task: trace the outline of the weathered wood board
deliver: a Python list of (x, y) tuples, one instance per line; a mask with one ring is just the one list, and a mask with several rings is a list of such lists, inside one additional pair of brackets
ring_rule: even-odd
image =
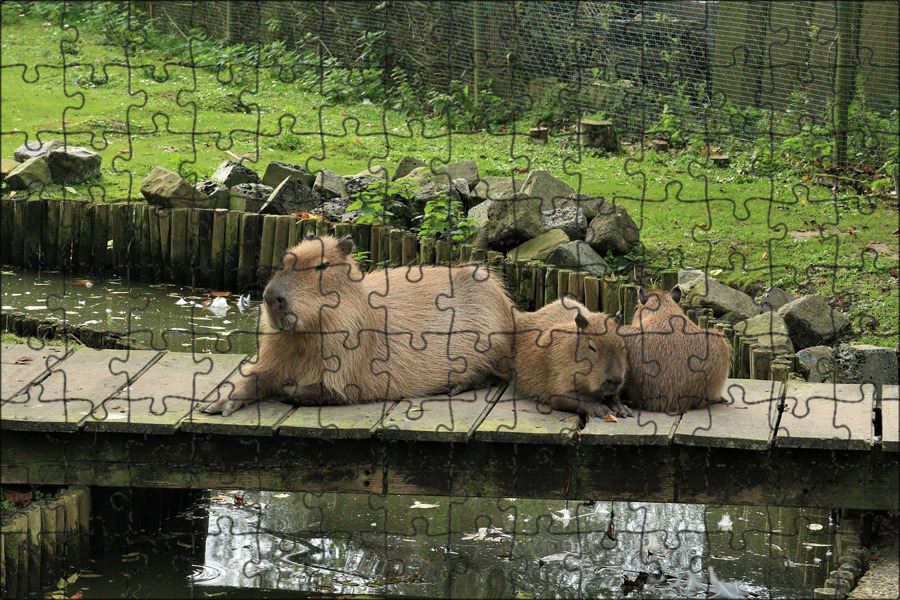
[(617, 422), (606, 421), (600, 418), (594, 417), (589, 418), (585, 427), (581, 430), (580, 441), (584, 444), (611, 445), (664, 445), (669, 444), (679, 420), (679, 415), (671, 415), (661, 412), (634, 410), (635, 417), (619, 417)]
[(784, 448), (813, 448), (839, 450), (866, 450), (871, 448), (873, 443), (873, 427), (874, 391), (871, 385), (812, 383), (788, 381), (785, 394), (785, 408), (781, 418), (775, 440), (776, 446)]
[(42, 375), (51, 367), (72, 351), (62, 346), (46, 346), (36, 349), (27, 344), (7, 344), (3, 343), (0, 355), (0, 396), (4, 402), (22, 392), (29, 384)]
[(502, 387), (493, 387), (468, 391), (452, 397), (444, 395), (401, 400), (380, 423), (375, 430), (378, 435), (386, 439), (398, 439), (428, 441), (467, 442), (497, 401)]
[(389, 413), (397, 403), (392, 400), (358, 405), (344, 406), (326, 406), (316, 407), (306, 406), (296, 407), (291, 413), (278, 427), (279, 435), (303, 437), (343, 439), (371, 437), (373, 429), (380, 423), (385, 414)]
[(526, 443), (557, 444), (567, 442), (572, 439), (578, 428), (578, 416), (572, 413), (552, 410), (549, 406), (536, 403), (534, 399), (519, 397), (514, 384), (508, 386), (502, 395), (473, 434), (474, 440), (513, 443)]

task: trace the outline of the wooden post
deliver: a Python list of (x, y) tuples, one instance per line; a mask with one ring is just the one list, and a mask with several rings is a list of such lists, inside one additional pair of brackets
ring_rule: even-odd
[(238, 211), (227, 211), (225, 221), (225, 237), (223, 247), (224, 252), (223, 261), (223, 288), (226, 290), (236, 292), (236, 287), (238, 264), (240, 252), (241, 234), (241, 217), (242, 213)]
[(532, 269), (532, 279), (534, 287), (534, 310), (540, 310), (544, 305), (545, 284), (546, 268), (544, 265), (533, 264), (529, 267)]
[(753, 349), (750, 358), (750, 368), (751, 374), (749, 378), (759, 380), (769, 380), (769, 369), (772, 356), (771, 352), (765, 349), (757, 347)]
[[(24, 245), (23, 250), (24, 266), (26, 269), (37, 270), (41, 264), (41, 231), (43, 206), (44, 202), (40, 200), (27, 200), (25, 203), (24, 226)], [(71, 227), (78, 228), (78, 222), (73, 220)]]
[(109, 251), (108, 242), (110, 238), (109, 233), (109, 205), (105, 204), (95, 204), (92, 213), (92, 235), (91, 258), (91, 271), (95, 274), (103, 274), (107, 269), (107, 258), (110, 253)]
[(360, 268), (366, 270), (372, 262), (372, 249), (371, 245), (372, 229), (371, 224), (364, 224), (356, 223), (351, 226), (351, 234), (358, 253), (368, 253), (368, 258), (359, 264)]
[(777, 357), (771, 364), (771, 380), (786, 383), (790, 371), (790, 363), (781, 357)]
[(664, 271), (661, 275), (661, 289), (670, 290), (675, 287), (678, 283), (678, 271)]
[(240, 249), (238, 259), (238, 269), (236, 283), (236, 291), (241, 292), (246, 288), (257, 283), (257, 272), (260, 253), (260, 241), (262, 229), (263, 215), (248, 213), (243, 213), (241, 218)]
[(317, 219), (308, 218), (301, 221), (302, 225), (302, 237), (305, 239), (307, 235), (311, 234), (316, 235), (316, 225)]
[(73, 565), (77, 568), (81, 565), (82, 558), (80, 554), (80, 548), (78, 532), (78, 510), (76, 494), (69, 490), (65, 490), (60, 500), (65, 516), (65, 536), (63, 540), (64, 544), (64, 553), (67, 563)]
[(517, 283), (516, 292), (516, 301), (520, 308), (525, 311), (530, 311), (534, 310), (533, 302), (534, 294), (534, 288), (530, 266), (526, 260), (518, 260), (515, 264), (516, 277)]
[[(12, 253), (15, 236), (15, 210), (14, 201), (10, 199), (2, 199), (0, 202), (0, 238), (3, 242), (0, 246), (0, 264), (5, 265), (12, 265)], [(58, 211), (57, 213), (57, 223), (58, 221)]]
[(140, 217), (139, 221), (140, 225), (139, 238), (139, 251), (137, 255), (140, 261), (140, 274), (142, 281), (151, 281), (154, 272), (151, 244), (150, 207), (147, 203), (136, 204), (136, 209), (137, 213)]
[(551, 304), (559, 298), (558, 287), (558, 269), (554, 266), (547, 266), (544, 271), (544, 306)]
[(62, 524), (57, 524), (57, 512), (55, 507), (50, 501), (40, 507), (41, 513), (42, 532), (41, 539), (42, 569), (42, 581), (53, 581), (54, 576), (59, 576), (55, 569), (56, 561), (56, 548), (57, 542), (56, 538)]
[(599, 312), (601, 308), (600, 303), (600, 279), (589, 275), (584, 278), (584, 304), (589, 311), (595, 312)]
[(201, 278), (206, 277), (201, 265), (200, 254), (200, 237), (201, 233), (200, 220), (200, 209), (196, 208), (190, 208), (187, 213), (188, 218), (187, 227), (187, 263), (188, 279), (189, 285), (196, 287), (201, 285)]
[(390, 267), (400, 267), (403, 263), (403, 238), (405, 231), (401, 229), (389, 229), (390, 251)]
[(351, 235), (351, 225), (347, 223), (338, 223), (334, 225), (334, 237), (339, 239)]
[(470, 258), (471, 262), (476, 262), (487, 263), (487, 250), (483, 248), (473, 248)]
[(93, 232), (92, 233), (93, 221), (93, 214), (96, 204), (87, 202), (81, 205), (81, 216), (78, 224), (77, 249), (77, 270), (81, 273), (88, 273), (91, 267)]
[(204, 286), (209, 286), (213, 276), (212, 245), (213, 241), (214, 209), (196, 209), (198, 221), (197, 255), (195, 273), (195, 281)]
[(557, 273), (557, 294), (560, 299), (569, 295), (569, 276), (574, 272), (569, 269), (560, 269)]
[[(83, 202), (79, 201), (68, 201), (63, 203), (61, 217), (61, 226), (60, 249), (64, 259), (60, 262), (59, 268), (74, 271), (76, 267), (78, 258), (78, 240)], [(126, 218), (126, 233), (130, 233), (129, 223)]]
[(470, 262), (473, 248), (470, 244), (460, 244), (458, 248), (459, 248), (459, 261), (464, 264)]
[(259, 252), (258, 267), (256, 277), (257, 281), (261, 283), (267, 281), (271, 276), (273, 270), (272, 259), (277, 215), (263, 215), (262, 226), (261, 240)]
[(293, 217), (285, 215), (277, 215), (275, 223), (275, 229), (271, 261), (273, 272), (279, 269), (282, 265), (284, 253), (292, 246), (289, 239), (291, 223), (295, 220)]
[[(156, 282), (164, 281), (162, 265), (162, 246), (160, 238), (159, 215), (159, 207), (154, 205), (148, 205), (147, 217), (149, 228), (150, 258), (151, 262), (152, 280)], [(94, 205), (95, 210), (100, 205)]]
[[(620, 311), (621, 306), (619, 301), (620, 297), (619, 291), (620, 283), (616, 278), (604, 278), (601, 282), (601, 294), (602, 312), (610, 315), (614, 315)], [(623, 313), (622, 320), (622, 324), (629, 324), (630, 320), (625, 318)]]
[[(42, 268), (48, 270), (57, 268), (59, 232), (60, 214), (60, 202), (55, 200), (47, 200), (43, 202), (43, 213), (42, 246), (41, 259)], [(4, 230), (3, 240), (11, 240), (14, 238)], [(5, 259), (3, 264), (9, 264)], [(5, 249), (7, 244), (2, 244)]]
[(41, 511), (39, 507), (35, 505), (31, 505), (24, 509), (27, 526), (27, 559), (28, 587), (29, 591), (37, 591), (41, 590), (41, 533), (42, 528)]
[(752, 340), (744, 339), (742, 343), (741, 362), (741, 378), (751, 378), (752, 374), (750, 366), (750, 358), (754, 350), (758, 348), (758, 344)]
[(290, 220), (288, 238), (288, 247), (292, 248), (297, 245), (302, 241), (302, 221), (298, 218), (291, 215)]
[(190, 282), (189, 258), (188, 240), (187, 240), (189, 221), (188, 213), (190, 209), (184, 208), (171, 210), (170, 217), (170, 270), (173, 276), (173, 283), (184, 285)]
[(224, 282), (225, 245), (226, 233), (227, 209), (215, 209), (212, 213), (213, 217), (210, 250), (210, 265), (209, 284), (212, 289), (217, 290), (224, 290)]
[[(128, 203), (115, 203), (110, 206), (110, 237), (113, 243), (113, 257), (114, 272), (122, 277), (126, 273), (128, 234), (127, 213), (128, 207)], [(62, 264), (62, 256), (63, 250), (60, 248), (60, 264)], [(62, 227), (62, 215), (61, 217), (61, 229)]]
[(27, 519), (22, 513), (12, 517), (2, 528), (2, 536), (3, 554), (4, 560), (2, 566), (5, 578), (5, 588), (1, 590), (6, 598), (25, 598), (28, 594), (28, 559), (26, 554), (22, 552), (27, 543)]
[(627, 284), (620, 286), (621, 301), (620, 299), (620, 310), (622, 314), (622, 323), (631, 323), (638, 301), (640, 287), (634, 284)]
[(22, 268), (23, 264), (25, 211), (25, 206), (26, 200), (17, 200), (12, 202), (13, 212), (13, 223), (11, 241), (12, 241), (11, 260), (13, 266)]
[(317, 237), (323, 237), (329, 235), (331, 231), (331, 225), (326, 221), (321, 219), (316, 221), (315, 226), (315, 230)]
[(167, 208), (163, 208), (158, 211), (157, 215), (159, 223), (161, 265), (163, 280), (169, 282), (175, 282), (175, 277), (172, 268), (172, 262), (171, 253), (172, 243), (170, 235), (171, 231), (171, 221), (172, 209)]
[(489, 267), (496, 272), (502, 272), (504, 268), (505, 262), (505, 256), (502, 252), (492, 251), (487, 251), (487, 263)]
[(583, 303), (585, 298), (584, 291), (584, 280), (587, 272), (576, 272), (569, 275), (568, 290), (569, 295), (571, 296), (579, 302)]
[(438, 240), (435, 245), (436, 247), (436, 264), (448, 266), (452, 263), (452, 245), (448, 241)]
[(417, 256), (418, 238), (415, 233), (407, 232), (403, 234), (402, 244), (401, 261), (402, 265), (413, 265), (417, 264)]

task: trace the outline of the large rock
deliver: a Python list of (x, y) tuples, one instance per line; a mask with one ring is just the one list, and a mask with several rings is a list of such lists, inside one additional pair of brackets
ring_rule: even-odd
[(834, 355), (834, 361), (837, 378), (837, 383), (847, 383), (856, 384), (871, 383), (877, 385), (898, 385), (898, 361), (897, 354), (893, 348), (870, 345), (841, 345), (836, 348)]
[(46, 157), (50, 150), (64, 146), (63, 140), (55, 140), (44, 142), (40, 142), (37, 140), (29, 140), (17, 148), (14, 152), (14, 159), (22, 164), (30, 158), (39, 157)]
[(392, 178), (392, 181), (405, 177), (414, 170), (421, 167), (427, 166), (425, 162), (410, 156), (404, 156), (400, 161)]
[(524, 184), (524, 179), (520, 178), (489, 176), (480, 180), (471, 190), (469, 196), (469, 204), (470, 208), (474, 207), (486, 200), (513, 200), (521, 190)]
[(327, 199), (336, 198), (346, 199), (349, 197), (342, 177), (335, 172), (327, 169), (323, 169), (318, 172), (312, 189), (317, 192), (323, 197)]
[(577, 271), (586, 271), (595, 277), (602, 278), (611, 273), (611, 269), (600, 255), (595, 252), (588, 244), (580, 239), (558, 246), (545, 262), (563, 269), (571, 269)]
[(242, 184), (259, 184), (260, 180), (259, 176), (254, 170), (239, 163), (229, 160), (222, 162), (210, 178), (211, 180), (220, 182), (229, 188)]
[(828, 346), (813, 346), (799, 351), (795, 355), (797, 359), (799, 370), (806, 378), (807, 382), (814, 383), (821, 383), (833, 380), (833, 349)]
[(366, 190), (378, 181), (384, 182), (388, 181), (388, 174), (387, 170), (380, 166), (376, 165), (353, 176), (344, 177), (345, 190), (348, 196), (352, 197)]
[(299, 180), (288, 175), (272, 192), (267, 199), (265, 204), (258, 210), (262, 214), (290, 214), (300, 212), (312, 212), (322, 201), (321, 197)]
[(569, 185), (553, 176), (548, 172), (541, 169), (536, 169), (530, 172), (522, 188), (522, 194), (527, 196), (536, 197), (541, 199), (541, 210), (547, 212), (554, 210), (558, 204), (571, 195), (575, 194), (575, 190)]
[(488, 200), (469, 210), (468, 216), (473, 219), (478, 231), (473, 242), (476, 246), (487, 247), (497, 250), (506, 251), (543, 232), (539, 198), (518, 198), (514, 200)]
[(46, 185), (52, 182), (52, 176), (49, 168), (43, 157), (34, 157), (28, 159), (10, 172), (7, 176), (5, 180), (10, 190), (22, 190), (27, 189), (32, 185)]
[(100, 154), (87, 148), (72, 146), (63, 146), (50, 149), (45, 158), (55, 184), (65, 184), (80, 183), (100, 176), (100, 169), (102, 158)]
[(216, 202), (193, 186), (178, 174), (160, 166), (155, 166), (141, 184), (140, 190), (147, 202), (165, 208), (213, 208)]
[(514, 261), (519, 260), (534, 260), (545, 261), (553, 252), (559, 246), (569, 242), (569, 238), (563, 230), (559, 229), (554, 229), (529, 240), (507, 252), (507, 258)]
[[(347, 212), (347, 208), (350, 204), (350, 201), (339, 199), (334, 199), (323, 202), (320, 206), (315, 209), (315, 212), (321, 212), (324, 219), (332, 221), (343, 221)], [(358, 217), (359, 211), (352, 211), (356, 213)], [(356, 217), (346, 217), (352, 219)]]
[(205, 194), (214, 201), (214, 208), (230, 208), (230, 192), (227, 186), (220, 182), (211, 180), (204, 180), (197, 183), (194, 187)]
[(4, 158), (5, 159), (0, 159), (0, 181), (5, 180), (6, 176), (22, 163), (18, 161)]
[(797, 299), (780, 307), (777, 312), (786, 321), (794, 346), (801, 349), (817, 345), (826, 345), (837, 339), (841, 335), (850, 331), (850, 322), (842, 313), (830, 307), (820, 295), (814, 294)]
[(748, 295), (720, 283), (711, 277), (706, 276), (700, 271), (692, 271), (690, 276), (686, 275), (684, 280), (679, 272), (679, 286), (682, 291), (682, 304), (689, 306), (699, 306), (712, 308), (716, 316), (721, 316), (727, 313), (733, 313), (741, 319), (747, 319), (760, 313), (759, 307), (755, 303)]
[(287, 177), (292, 177), (299, 180), (308, 187), (312, 188), (316, 178), (316, 174), (311, 172), (304, 166), (276, 161), (271, 161), (267, 166), (262, 181), (263, 184), (275, 188)]
[(789, 335), (787, 326), (783, 319), (775, 312), (766, 312), (739, 322), (734, 325), (735, 334), (756, 342), (761, 349), (769, 350), (772, 354), (790, 356), (794, 354), (794, 348)]
[(585, 241), (602, 256), (609, 252), (616, 255), (625, 255), (632, 251), (639, 242), (639, 229), (623, 206), (605, 203), (600, 208), (597, 216), (592, 219), (585, 235)]
[(581, 209), (575, 206), (569, 206), (558, 208), (548, 213), (542, 213), (542, 221), (544, 230), (549, 231), (555, 229), (562, 229), (568, 235), (570, 239), (583, 239), (588, 223), (587, 219)]
[(599, 214), (600, 208), (606, 201), (601, 197), (593, 197), (583, 194), (573, 194), (558, 202), (557, 208), (563, 208), (571, 206), (575, 206), (580, 208), (587, 219), (591, 220)]
[(472, 160), (466, 160), (449, 164), (443, 167), (437, 167), (436, 173), (441, 174), (451, 181), (458, 179), (465, 179), (470, 188), (475, 186), (479, 180), (479, 175), (477, 163)]
[(230, 189), (229, 208), (233, 210), (245, 212), (258, 213), (271, 195), (274, 190), (270, 187), (263, 184), (255, 183), (243, 183), (235, 186)]
[(782, 306), (796, 299), (795, 296), (778, 287), (768, 287), (762, 294), (760, 301), (760, 306), (762, 311), (776, 311)]

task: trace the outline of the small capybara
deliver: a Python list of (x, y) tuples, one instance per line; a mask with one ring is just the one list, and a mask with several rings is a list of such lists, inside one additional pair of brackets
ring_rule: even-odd
[(513, 305), (500, 279), (482, 265), (403, 267), (378, 271), (362, 276), (352, 255), (352, 239), (310, 236), (284, 254), (282, 264), (264, 289), (261, 328), (263, 333), (256, 362), (244, 368), (231, 393), (204, 407), (203, 412), (228, 414), (262, 397), (278, 397), (306, 405), (341, 405), (459, 391), (484, 382), (492, 376), (503, 378), (499, 361), (510, 353), (511, 339)]
[(617, 395), (625, 378), (627, 358), (624, 342), (616, 332), (618, 320), (602, 313), (591, 313), (581, 304), (565, 297), (532, 313), (515, 312), (516, 330), (513, 363), (518, 394), (549, 405), (554, 409), (578, 413), (581, 417), (592, 416), (604, 417), (614, 412), (625, 416), (631, 412), (618, 401)]
[(646, 293), (642, 289), (639, 294), (639, 302), (630, 326), (618, 328), (628, 350), (628, 370), (623, 391), (624, 400), (632, 407), (652, 411), (663, 411), (673, 414), (707, 406), (711, 402), (719, 400), (728, 374), (731, 361), (731, 348), (725, 337), (716, 330), (700, 328), (686, 317), (678, 304), (681, 298), (681, 289), (677, 286), (671, 290)]

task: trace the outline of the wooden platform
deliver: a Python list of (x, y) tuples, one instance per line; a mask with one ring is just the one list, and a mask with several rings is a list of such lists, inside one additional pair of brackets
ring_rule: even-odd
[[(218, 385), (234, 375), (248, 357), (143, 351), (43, 348), (3, 344), (0, 481), (6, 483), (195, 488), (225, 487), (318, 492), (325, 491), (596, 499), (804, 506), (897, 510), (900, 493), (898, 387), (789, 383), (729, 379), (725, 403), (680, 415), (643, 412), (617, 423), (591, 419), (580, 431), (575, 417), (517, 397), (514, 385), (478, 390), (451, 398), (440, 396), (345, 407), (297, 407), (277, 402), (256, 403), (225, 418), (193, 410), (218, 396)], [(873, 424), (877, 415), (884, 434), (877, 437)]]

